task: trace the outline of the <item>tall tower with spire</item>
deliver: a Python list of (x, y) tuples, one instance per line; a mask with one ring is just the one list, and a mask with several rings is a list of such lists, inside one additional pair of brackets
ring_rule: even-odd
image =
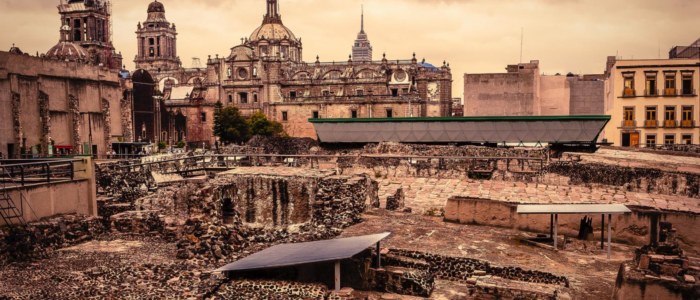
[(177, 54), (177, 34), (175, 25), (168, 22), (165, 16), (165, 9), (163, 4), (156, 0), (148, 5), (148, 15), (147, 19), (143, 24), (139, 23), (137, 27), (137, 44), (138, 52), (134, 61), (137, 69), (144, 69), (150, 72), (172, 71), (181, 67), (181, 62)]
[(352, 48), (352, 52), (353, 60), (357, 62), (368, 62), (372, 61), (372, 47), (364, 30), (364, 10), (362, 7), (361, 20), (361, 29), (357, 36)]

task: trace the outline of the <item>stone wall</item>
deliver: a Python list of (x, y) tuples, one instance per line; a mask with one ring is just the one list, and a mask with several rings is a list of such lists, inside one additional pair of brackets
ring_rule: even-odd
[(501, 278), (525, 282), (546, 284), (551, 285), (559, 285), (565, 287), (569, 287), (569, 281), (566, 277), (544, 272), (531, 270), (525, 270), (519, 267), (504, 267), (494, 266), (488, 262), (464, 257), (453, 257), (435, 254), (399, 249), (390, 249), (389, 253), (384, 260), (386, 264), (391, 265), (401, 266), (414, 269), (429, 271), (438, 278), (463, 282), (471, 279), (476, 280), (476, 277), (486, 275), (497, 276)]
[(662, 171), (662, 170), (651, 168), (638, 168), (608, 165), (596, 163), (587, 163), (555, 162), (547, 166), (546, 171), (552, 173), (569, 178), (569, 184), (591, 186), (612, 186), (621, 187), (628, 191), (657, 194), (676, 195), (696, 198), (700, 198), (700, 175), (687, 173)]
[(100, 219), (96, 217), (87, 217), (71, 215), (50, 218), (24, 226), (0, 227), (0, 265), (12, 261), (21, 261), (29, 259), (34, 259), (43, 257), (56, 249), (63, 248), (89, 240), (100, 233), (104, 232), (104, 227)]
[(217, 291), (211, 295), (219, 299), (248, 299), (252, 300), (263, 299), (281, 299), (279, 300), (294, 299), (325, 300), (328, 292), (326, 287), (320, 284), (304, 284), (292, 282), (253, 280), (235, 280), (228, 283), (221, 285)]

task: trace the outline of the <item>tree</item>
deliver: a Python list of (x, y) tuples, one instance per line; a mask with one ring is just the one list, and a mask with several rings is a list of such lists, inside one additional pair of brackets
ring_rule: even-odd
[(241, 114), (237, 107), (226, 107), (225, 109), (220, 101), (216, 103), (215, 114), (214, 134), (220, 138), (221, 142), (226, 143), (241, 143), (246, 141), (250, 138), (249, 127), (245, 118)]
[(262, 112), (257, 112), (248, 119), (248, 123), (250, 130), (252, 136), (256, 135), (265, 136), (286, 136), (282, 124), (278, 122), (269, 120)]

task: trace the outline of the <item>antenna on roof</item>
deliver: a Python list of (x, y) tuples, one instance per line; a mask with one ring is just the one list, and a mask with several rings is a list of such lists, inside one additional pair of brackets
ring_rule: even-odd
[(524, 27), (521, 27), (521, 39), (520, 56), (520, 62), (518, 63), (522, 64), (523, 51), (524, 39)]
[(192, 68), (196, 68), (197, 69), (202, 68), (201, 62), (200, 58), (196, 57), (193, 57), (192, 60)]

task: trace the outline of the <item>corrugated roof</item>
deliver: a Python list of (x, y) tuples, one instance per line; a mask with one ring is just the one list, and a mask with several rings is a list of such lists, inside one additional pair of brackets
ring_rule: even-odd
[(390, 233), (386, 232), (380, 234), (311, 242), (291, 244), (284, 244), (274, 246), (216, 270), (218, 272), (242, 271), (284, 267), (314, 263), (336, 261), (350, 258), (359, 253), (367, 249), (390, 235)]
[(610, 116), (555, 116), (553, 117), (474, 117), (452, 118), (399, 118), (377, 119), (309, 119), (314, 126), (320, 142), (327, 143), (365, 143), (388, 142), (421, 143), (544, 143), (566, 144), (594, 143), (609, 120)]
[(517, 214), (622, 214), (631, 212), (631, 210), (622, 204), (545, 204), (541, 205), (518, 205), (517, 210)]

